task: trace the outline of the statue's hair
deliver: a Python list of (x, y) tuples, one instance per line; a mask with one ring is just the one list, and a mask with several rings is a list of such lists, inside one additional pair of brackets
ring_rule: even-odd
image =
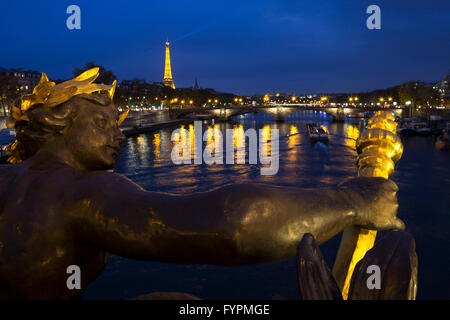
[(20, 120), (15, 122), (14, 128), (16, 133), (16, 139), (6, 147), (6, 151), (10, 156), (7, 162), (14, 163), (20, 163), (31, 157), (50, 139), (61, 134), (64, 129), (71, 125), (79, 110), (78, 106), (79, 102), (76, 101), (77, 97), (93, 102), (99, 105), (106, 106), (111, 104), (111, 100), (108, 94), (100, 93), (92, 93), (90, 94), (83, 94), (73, 97), (69, 100), (55, 107), (48, 107), (43, 104), (34, 106), (24, 112)]

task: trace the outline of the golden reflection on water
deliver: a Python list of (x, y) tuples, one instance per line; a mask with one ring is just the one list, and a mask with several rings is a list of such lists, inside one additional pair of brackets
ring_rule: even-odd
[[(188, 187), (185, 189), (189, 190), (189, 186), (193, 186), (191, 191), (195, 191), (194, 187), (199, 181), (195, 172), (195, 165), (178, 165), (173, 168), (173, 174), (168, 176), (164, 175), (164, 179), (168, 180), (164, 183), (169, 185), (174, 183), (178, 185), (185, 185)], [(194, 131), (194, 125), (189, 125), (187, 130), (183, 124), (179, 128), (178, 132), (175, 132), (173, 138), (173, 143), (172, 148), (176, 146), (180, 143), (186, 147), (181, 148), (179, 155), (183, 158), (183, 150), (186, 150), (186, 152), (190, 153), (190, 158), (192, 162), (194, 155), (194, 138), (195, 140)], [(170, 153), (169, 151), (167, 154), (167, 159), (162, 160), (171, 166), (172, 163)], [(163, 148), (167, 148), (167, 146), (163, 146)]]
[(153, 135), (153, 144), (154, 162), (154, 166), (160, 166), (161, 162), (161, 134), (159, 133), (157, 133)]
[(193, 160), (195, 156), (195, 141), (194, 126), (191, 124), (190, 123), (188, 128), (190, 141), (191, 156), (191, 160)]
[(146, 135), (142, 136), (137, 137), (136, 142), (138, 154), (141, 161), (145, 161), (147, 158), (147, 154), (149, 151), (148, 140), (148, 136)]
[(223, 153), (223, 137), (222, 133), (218, 124), (215, 124), (213, 127), (209, 125), (205, 133), (206, 137), (206, 141), (205, 152), (206, 152), (210, 153), (212, 157), (222, 157)]
[(296, 162), (299, 148), (300, 148), (299, 143), (300, 145), (300, 137), (298, 129), (295, 125), (291, 125), (290, 127), (288, 140), (287, 144), (288, 144), (287, 156), (287, 160), (290, 162)]
[[(302, 130), (304, 123), (272, 123), (259, 125), (242, 123), (202, 124), (201, 130), (193, 124), (180, 125), (174, 128), (165, 129), (149, 134), (127, 139), (128, 150), (125, 154), (126, 163), (122, 165), (122, 170), (126, 172), (140, 183), (155, 186), (174, 186), (184, 192), (195, 192), (207, 186), (214, 187), (231, 182), (241, 183), (252, 181), (268, 182), (273, 181), (277, 183), (297, 185), (306, 184), (310, 185), (312, 174), (314, 183), (328, 185), (336, 183), (336, 175), (344, 176), (348, 172), (356, 175), (356, 168), (354, 162), (356, 158), (355, 141), (359, 136), (360, 132), (358, 124), (347, 123), (343, 125), (329, 124), (331, 135), (331, 145), (321, 144), (311, 144)], [(246, 136), (246, 129), (255, 129), (257, 143), (255, 165), (249, 165), (249, 142), (254, 139), (251, 133), (251, 139)], [(263, 162), (272, 163), (277, 154), (280, 158), (280, 170), (276, 175), (260, 176), (259, 170), (269, 166)], [(175, 165), (171, 157), (173, 149), (177, 145), (183, 158), (183, 150), (189, 154), (191, 164)], [(206, 165), (204, 154), (223, 160), (223, 164)], [(280, 129), (279, 148), (271, 140), (274, 136), (270, 129)], [(195, 152), (201, 158), (201, 165), (193, 163), (196, 158)], [(227, 160), (226, 147), (233, 151)], [(205, 153), (207, 145), (211, 145), (211, 149)], [(146, 181), (146, 176), (151, 176), (151, 182)], [(201, 142), (201, 147), (197, 149), (196, 143)], [(179, 143), (186, 144), (181, 149)]]
[(235, 125), (233, 129), (233, 153), (234, 163), (240, 164), (244, 164), (245, 162), (246, 153), (245, 142), (245, 135), (243, 126), (242, 124), (240, 125)]
[(270, 125), (266, 125), (261, 129), (260, 146), (261, 149), (260, 154), (261, 158), (267, 158), (271, 156), (271, 129)]

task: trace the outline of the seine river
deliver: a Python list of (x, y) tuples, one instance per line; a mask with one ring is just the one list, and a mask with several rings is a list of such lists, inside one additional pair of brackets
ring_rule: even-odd
[[(233, 183), (258, 182), (278, 185), (312, 187), (334, 186), (346, 178), (356, 176), (356, 165), (355, 140), (365, 125), (364, 120), (348, 120), (344, 123), (335, 123), (324, 113), (316, 111), (301, 111), (287, 115), (284, 122), (275, 122), (272, 116), (262, 113), (250, 114), (235, 117), (231, 122), (214, 124), (210, 122), (204, 124), (204, 130), (210, 127), (225, 133), (225, 129), (235, 129), (237, 137), (249, 128), (261, 129), (265, 132), (276, 127), (280, 131), (279, 148), (280, 161), (278, 174), (271, 176), (261, 176), (261, 164), (229, 165), (174, 165), (170, 157), (173, 145), (171, 135), (174, 128), (169, 128), (127, 139), (122, 146), (115, 171), (125, 175), (148, 190), (169, 192), (179, 194), (193, 193)], [(205, 299), (299, 299), (296, 275), (296, 265), (294, 259), (267, 264), (232, 267), (224, 267), (209, 265), (181, 265), (131, 260), (112, 255), (103, 274), (86, 289), (83, 299), (125, 299), (157, 291), (174, 291), (190, 293)], [(450, 153), (434, 150), (434, 137), (403, 137), (404, 153), (391, 178), (399, 185), (399, 217), (405, 221), (408, 230), (415, 238), (419, 263), (418, 288), (418, 299), (450, 299)], [(329, 127), (330, 137), (328, 144), (319, 143), (313, 144), (306, 137), (306, 126), (307, 122), (319, 122)], [(331, 268), (332, 267), (340, 240), (340, 234), (320, 247)], [(193, 127), (186, 124), (185, 128), (193, 133)]]

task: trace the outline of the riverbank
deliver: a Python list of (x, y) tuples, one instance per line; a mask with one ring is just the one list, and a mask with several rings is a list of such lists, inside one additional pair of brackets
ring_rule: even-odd
[(133, 136), (138, 134), (152, 132), (159, 129), (187, 124), (191, 123), (195, 120), (193, 119), (182, 119), (178, 120), (171, 120), (162, 122), (154, 123), (143, 125), (136, 125), (132, 127), (129, 127), (121, 128), (123, 134), (127, 137)]

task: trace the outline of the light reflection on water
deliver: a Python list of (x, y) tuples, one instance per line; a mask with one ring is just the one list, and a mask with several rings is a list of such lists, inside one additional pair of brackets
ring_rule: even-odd
[[(331, 118), (322, 112), (303, 111), (289, 114), (283, 122), (275, 122), (273, 116), (261, 113), (235, 117), (231, 123), (203, 123), (203, 133), (210, 128), (203, 146), (217, 142), (220, 131), (226, 144), (225, 129), (233, 129), (233, 146), (237, 151), (234, 156), (235, 161), (245, 159), (245, 164), (224, 164), (208, 165), (204, 164), (176, 165), (171, 162), (171, 152), (174, 144), (171, 140), (172, 131), (178, 128), (166, 128), (156, 132), (128, 138), (122, 147), (117, 162), (115, 171), (125, 175), (148, 190), (184, 194), (208, 190), (232, 183), (267, 183), (280, 185), (304, 187), (334, 186), (346, 178), (357, 176), (356, 164), (355, 140), (365, 125), (363, 120), (353, 119), (344, 123), (331, 122)], [(298, 299), (295, 259), (270, 264), (236, 267), (224, 267), (205, 265), (178, 265), (163, 263), (138, 261), (112, 256), (103, 274), (87, 290), (83, 298), (98, 298), (121, 299), (156, 291), (179, 291), (191, 293), (206, 299), (269, 299), (275, 295), (288, 299)], [(392, 177), (399, 186), (399, 217), (405, 220), (408, 230), (415, 236), (419, 258), (419, 298), (450, 298), (450, 276), (446, 274), (450, 267), (450, 236), (450, 219), (448, 204), (450, 186), (449, 155), (434, 150), (432, 138), (410, 137), (404, 139), (405, 151)], [(280, 161), (278, 174), (272, 176), (261, 176), (260, 171), (261, 165), (258, 158), (258, 164), (248, 164), (248, 141), (243, 134), (248, 128), (261, 129), (266, 138), (270, 133), (270, 129), (280, 129), (279, 149)], [(318, 122), (327, 126), (330, 133), (328, 144), (309, 142), (306, 133), (307, 122)], [(340, 235), (320, 247), (329, 265), (333, 263), (340, 239)], [(194, 158), (194, 125), (187, 125), (191, 147), (191, 157)]]
[[(336, 184), (343, 178), (354, 175), (356, 171), (354, 164), (356, 157), (354, 150), (354, 139), (359, 135), (358, 124), (339, 124), (331, 123), (329, 118), (317, 117), (311, 112), (300, 112), (287, 117), (285, 122), (279, 123), (272, 121), (273, 117), (263, 114), (250, 114), (243, 117), (236, 117), (233, 122), (210, 124), (204, 124), (202, 132), (206, 135), (206, 142), (203, 142), (203, 150), (209, 145), (217, 151), (211, 155), (223, 154), (223, 164), (207, 165), (208, 164), (175, 165), (171, 160), (171, 152), (176, 142), (171, 142), (171, 132), (177, 128), (164, 129), (154, 133), (128, 138), (121, 150), (115, 172), (123, 173), (148, 190), (168, 191), (181, 194), (206, 190), (230, 183), (266, 182), (283, 185), (312, 186), (323, 184)], [(259, 171), (262, 166), (258, 156), (258, 164), (249, 164), (248, 138), (244, 137), (244, 131), (250, 128), (261, 130), (263, 141), (268, 140), (266, 147), (268, 156), (276, 156), (271, 154), (270, 129), (280, 130), (279, 148), (280, 166), (278, 173), (274, 176), (262, 176)], [(318, 121), (328, 126), (331, 133), (328, 145), (321, 143), (312, 144), (306, 137), (306, 125), (307, 121)], [(234, 165), (225, 164), (226, 129), (233, 129)], [(180, 126), (179, 129), (186, 129), (190, 136), (182, 135), (187, 131), (182, 130), (180, 135), (175, 135), (175, 140), (181, 139), (180, 144), (190, 138), (192, 164), (194, 157), (194, 125)], [(219, 134), (224, 139), (221, 145)], [(245, 164), (238, 164), (245, 160)], [(198, 184), (199, 179), (203, 182)]]

